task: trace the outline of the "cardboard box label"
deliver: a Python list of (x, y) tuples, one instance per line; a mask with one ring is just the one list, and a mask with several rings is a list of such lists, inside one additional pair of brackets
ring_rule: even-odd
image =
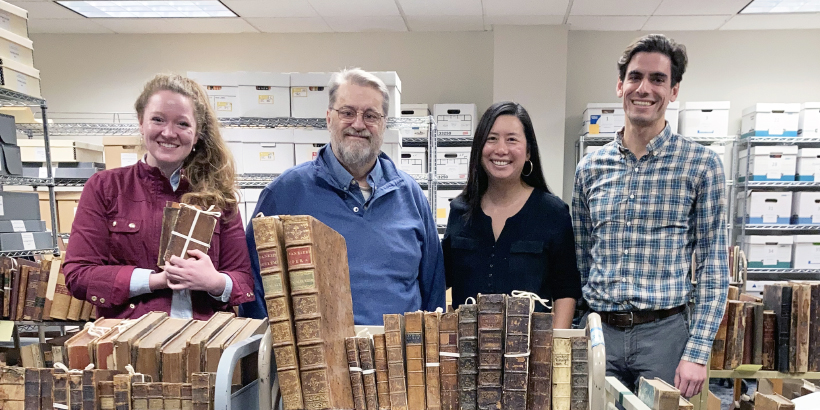
[[(47, 169), (46, 167), (40, 167), (39, 170), (39, 178), (44, 178), (42, 179), (48, 178), (48, 174)], [(52, 175), (56, 175), (56, 167), (52, 167)]]
[(11, 222), (12, 226), (14, 232), (26, 232), (26, 228), (23, 220), (13, 220), (9, 222)]
[(232, 111), (232, 103), (231, 103), (227, 101), (217, 101), (216, 104), (216, 110), (219, 111), (228, 111), (228, 112)]
[(783, 174), (782, 160), (782, 156), (778, 155), (770, 156), (768, 163), (767, 175), (767, 179), (780, 179)]
[(274, 96), (272, 95), (258, 95), (258, 103), (261, 104), (274, 104)]
[(0, 11), (0, 28), (4, 29), (8, 31), (11, 31), (11, 15), (7, 11), (1, 10)]
[(766, 266), (773, 266), (777, 265), (777, 245), (764, 245), (763, 264)]
[(782, 135), (785, 133), (785, 129), (786, 125), (784, 120), (788, 117), (786, 115), (774, 114), (770, 116), (769, 135)]
[(11, 43), (9, 45), (9, 53), (12, 59), (15, 60), (19, 61), (20, 59), (20, 48), (17, 44)]
[(262, 161), (274, 161), (275, 159), (275, 153), (273, 152), (259, 152), (259, 160)]
[(21, 234), (24, 250), (35, 250), (36, 246), (34, 238), (33, 233), (27, 232)]
[(308, 92), (307, 87), (292, 87), (291, 90), (291, 96), (294, 97), (307, 97)]
[(16, 79), (18, 87), (20, 92), (27, 93), (27, 76), (21, 73), (17, 73), (16, 75)]
[(138, 157), (137, 153), (125, 153), (125, 152), (120, 154), (121, 160), (121, 166), (128, 166), (136, 164), (138, 161)]

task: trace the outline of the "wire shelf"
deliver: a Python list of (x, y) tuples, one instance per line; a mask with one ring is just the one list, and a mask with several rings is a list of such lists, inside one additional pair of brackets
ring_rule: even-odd
[(70, 179), (72, 178), (56, 178), (53, 186), (68, 187), (77, 187), (84, 186), (88, 179), (89, 178)]
[(748, 224), (744, 227), (746, 231), (800, 231), (811, 232), (820, 231), (820, 224), (814, 225), (810, 224), (792, 225), (764, 224)]
[[(714, 137), (714, 136), (707, 137), (705, 136), (701, 137), (693, 136), (683, 136), (683, 138), (700, 143), (711, 143), (730, 142), (736, 140), (735, 136)], [(607, 143), (614, 140), (614, 135), (582, 135), (579, 140), (585, 143)]]
[(738, 186), (752, 189), (759, 188), (820, 188), (820, 181), (749, 181), (747, 182), (738, 182)]
[(241, 188), (251, 188), (256, 187), (263, 188), (265, 187), (276, 178), (280, 174), (243, 174), (241, 175), (237, 175), (236, 181), (237, 185)]
[(17, 176), (10, 176), (6, 175), (4, 176), (0, 176), (0, 185), (10, 185), (33, 186), (47, 186), (52, 184), (52, 179), (46, 178), (36, 178)]
[(438, 189), (449, 190), (458, 190), (466, 188), (466, 181), (444, 181), (440, 180), (436, 182)]
[(780, 269), (758, 268), (748, 268), (747, 273), (747, 280), (770, 280), (774, 281), (781, 280), (820, 280), (820, 269)]
[[(102, 135), (106, 136), (113, 135), (139, 135), (139, 129), (138, 124), (134, 123), (50, 123), (48, 126), (49, 136), (56, 136), (87, 135)], [(29, 135), (41, 135), (44, 131), (41, 123), (17, 123), (17, 129)]]
[(27, 250), (18, 250), (4, 251), (0, 251), (0, 256), (11, 257), (24, 257), (37, 255), (52, 254), (56, 255), (60, 253), (58, 248), (47, 248), (49, 249)]
[(0, 106), (40, 106), (45, 104), (45, 100), (41, 98), (35, 97), (5, 88), (0, 88)]
[(81, 327), (85, 325), (85, 321), (29, 321), (13, 321), (19, 326), (31, 326), (35, 327), (48, 326), (79, 326)]
[(820, 135), (815, 137), (741, 137), (739, 141), (743, 142), (760, 143), (820, 143)]

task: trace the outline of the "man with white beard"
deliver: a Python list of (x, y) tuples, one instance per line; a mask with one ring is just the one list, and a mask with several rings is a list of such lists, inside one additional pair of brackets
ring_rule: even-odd
[[(355, 324), (360, 325), (383, 325), (382, 315), (424, 310), (432, 311), (445, 305), (445, 287), (442, 250), (431, 209), (420, 187), (409, 175), (398, 169), (392, 160), (381, 151), (389, 101), (388, 89), (378, 77), (359, 69), (346, 69), (332, 75), (329, 85), (329, 105), (326, 116), (332, 142), (320, 150), (313, 161), (298, 165), (286, 171), (267, 186), (260, 195), (254, 215), (261, 212), (265, 215), (311, 215), (341, 234), (346, 239)], [(240, 307), (240, 316), (259, 318), (267, 316), (252, 226), (248, 224), (246, 236), (250, 252), (257, 299)]]

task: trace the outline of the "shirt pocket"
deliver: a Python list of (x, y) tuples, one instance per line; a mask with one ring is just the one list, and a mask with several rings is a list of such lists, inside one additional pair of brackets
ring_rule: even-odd
[(134, 218), (112, 218), (107, 221), (109, 233), (110, 255), (117, 264), (140, 266), (145, 245), (142, 239), (142, 235), (139, 234), (143, 224), (141, 219)]
[(545, 256), (546, 254), (544, 241), (526, 241), (522, 240), (511, 243), (509, 261), (509, 272), (519, 279), (515, 281), (519, 283), (526, 289), (515, 289), (533, 292), (538, 292), (546, 272)]
[(687, 192), (666, 192), (660, 190), (650, 192), (649, 196), (646, 201), (646, 208), (643, 215), (637, 215), (643, 218), (647, 222), (649, 229), (672, 229), (678, 231), (684, 231), (688, 229), (690, 215), (694, 204), (691, 195)]

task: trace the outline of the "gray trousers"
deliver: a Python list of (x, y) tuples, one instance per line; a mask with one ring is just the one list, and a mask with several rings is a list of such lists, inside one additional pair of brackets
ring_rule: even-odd
[(657, 377), (673, 385), (676, 371), (689, 337), (689, 326), (685, 312), (667, 318), (635, 326), (631, 328), (619, 328), (602, 323), (607, 363), (606, 375), (615, 377), (631, 390), (636, 393), (640, 377), (651, 379)]

